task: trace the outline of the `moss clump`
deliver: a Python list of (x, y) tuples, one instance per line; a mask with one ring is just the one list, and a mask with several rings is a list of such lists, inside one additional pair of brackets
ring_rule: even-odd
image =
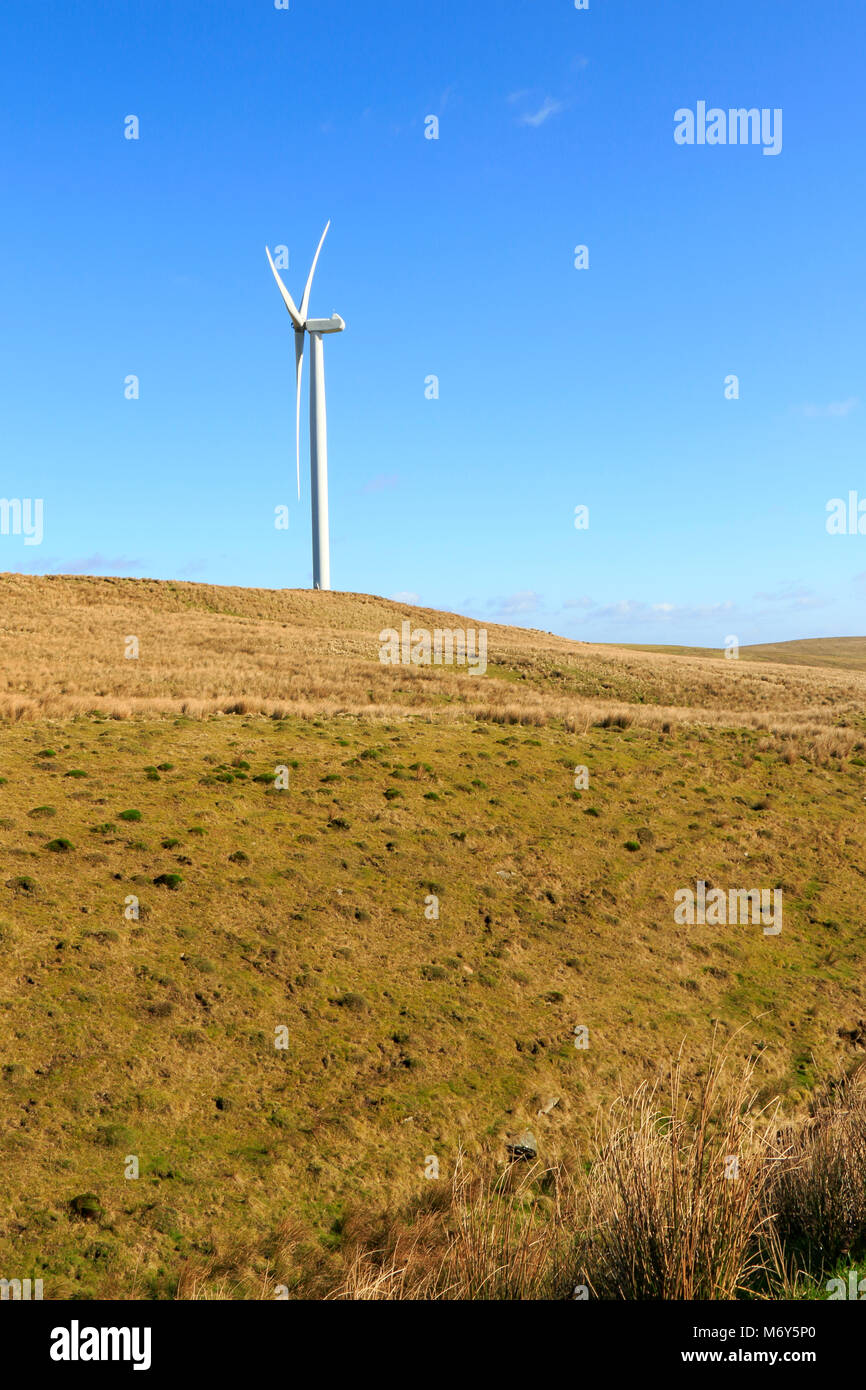
[(171, 890), (175, 891), (179, 889), (183, 881), (182, 876), (175, 873), (163, 873), (154, 878), (153, 883), (158, 886), (163, 886)]

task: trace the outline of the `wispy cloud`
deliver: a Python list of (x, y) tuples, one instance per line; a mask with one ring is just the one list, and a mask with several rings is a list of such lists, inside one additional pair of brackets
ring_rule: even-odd
[(496, 616), (507, 617), (536, 613), (540, 606), (541, 600), (539, 595), (533, 591), (521, 591), (512, 595), (488, 600), (487, 606)]
[(99, 571), (106, 571), (113, 574), (140, 568), (144, 562), (140, 559), (131, 559), (124, 557), (107, 558), (100, 553), (95, 553), (86, 557), (75, 560), (51, 562), (48, 572), (55, 574), (80, 575), (93, 574)]
[(778, 590), (758, 592), (754, 596), (755, 601), (790, 611), (815, 608), (825, 606), (828, 601), (812, 590), (792, 585), (787, 585)]
[(392, 602), (416, 606), (420, 605), (420, 598), (418, 594), (410, 591), (398, 591), (390, 596)]
[(665, 601), (651, 603), (634, 599), (627, 599), (601, 604), (585, 596), (578, 599), (564, 601), (563, 609), (578, 610), (580, 615), (575, 621), (652, 624), (664, 623), (669, 624), (729, 616), (736, 606), (730, 600), (708, 605), (680, 605)]
[(859, 404), (859, 398), (851, 397), (845, 400), (820, 405), (811, 403), (803, 405), (797, 408), (798, 412), (806, 418), (843, 418), (849, 415)]
[(538, 128), (553, 116), (565, 109), (564, 103), (548, 96), (536, 111), (525, 113), (518, 118), (518, 124)]

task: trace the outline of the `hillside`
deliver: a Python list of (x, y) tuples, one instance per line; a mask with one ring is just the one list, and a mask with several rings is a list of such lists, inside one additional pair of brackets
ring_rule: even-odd
[[(471, 626), (470, 621), (363, 596), (238, 590), (148, 581), (1, 577), (3, 667), (0, 844), (0, 1151), (8, 1213), (0, 1232), (0, 1267), (45, 1280), (46, 1297), (186, 1297), (228, 1290), (254, 1296), (332, 1276), (359, 1215), (420, 1198), (430, 1154), (449, 1172), (459, 1151), (501, 1159), (507, 1134), (532, 1127), (546, 1161), (581, 1145), (618, 1088), (658, 1074), (683, 1043), (686, 1072), (699, 1073), (716, 1025), (741, 1055), (758, 1055), (761, 1092), (796, 1114), (819, 1073), (848, 1069), (866, 1046), (862, 894), (866, 865), (866, 677), (858, 672), (613, 650), (488, 624), (488, 675), (379, 664), (378, 633), (410, 616), (416, 626)], [(674, 893), (697, 882), (784, 889), (784, 931), (770, 938), (757, 926), (677, 926)], [(138, 660), (123, 657), (127, 636), (139, 636)], [(589, 1049), (573, 1046), (579, 1026), (589, 1028)], [(575, 788), (576, 767), (586, 767), (589, 787)]]
[[(717, 653), (686, 655), (572, 642), (548, 633), (498, 625), (369, 596), (305, 591), (267, 591), (147, 580), (0, 575), (0, 718), (64, 717), (97, 712), (115, 717), (178, 714), (200, 717), (221, 712), (389, 717), (426, 712), (440, 719), (470, 717), (537, 725), (562, 721), (572, 730), (584, 728), (598, 716), (627, 713), (631, 721), (657, 729), (670, 721), (767, 730), (793, 743), (850, 745), (847, 726), (857, 727), (866, 694), (866, 672), (769, 662), (723, 661)], [(379, 633), (409, 620), (420, 629), (484, 627), (488, 640), (488, 669), (483, 678), (446, 666), (384, 665), (379, 661)], [(137, 638), (139, 657), (126, 659), (127, 637)]]
[(866, 671), (866, 637), (843, 637), (830, 639), (809, 639), (771, 644), (746, 646), (741, 653), (749, 660), (817, 667), (829, 667), (849, 670)]
[[(866, 637), (804, 639), (767, 644), (745, 645), (739, 649), (739, 660), (749, 662), (755, 661), (820, 668), (828, 667), (854, 671), (866, 671)], [(627, 650), (680, 656), (689, 655), (718, 661), (726, 659), (722, 650), (692, 647), (647, 645), (628, 645)]]

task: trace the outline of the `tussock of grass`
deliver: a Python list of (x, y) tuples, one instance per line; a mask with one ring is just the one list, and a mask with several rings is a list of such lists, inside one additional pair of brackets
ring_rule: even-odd
[[(724, 1058), (710, 1057), (705, 1082), (693, 1092), (685, 1093), (680, 1063), (673, 1066), (667, 1088), (642, 1086), (599, 1117), (594, 1143), (586, 1157), (578, 1153), (551, 1168), (518, 1163), (474, 1174), (459, 1155), (451, 1181), (439, 1184), (400, 1214), (355, 1213), (344, 1225), (341, 1273), (327, 1297), (350, 1300), (513, 1299), (720, 1300), (826, 1296), (825, 1280), (864, 1252), (862, 1169), (847, 1166), (862, 1157), (862, 1137), (866, 1132), (866, 1068), (831, 1092), (822, 1127), (803, 1126), (791, 1148), (775, 1125), (776, 1106), (756, 1107), (751, 1064), (726, 1082)], [(798, 1265), (807, 1229), (811, 1280)], [(838, 1153), (828, 1141), (831, 1128), (842, 1144)]]
[(685, 1094), (680, 1066), (673, 1069), (667, 1096), (656, 1086), (643, 1085), (623, 1103), (614, 1131), (600, 1142), (587, 1188), (591, 1232), (586, 1259), (588, 1284), (596, 1296), (627, 1299), (731, 1299), (745, 1291), (762, 1268), (762, 1238), (768, 1221), (763, 1198), (771, 1176), (775, 1129), (773, 1112), (755, 1109), (752, 1066), (745, 1067), (732, 1091), (723, 1091), (723, 1061), (712, 1057), (697, 1096)]
[(767, 1201), (774, 1212), (781, 1245), (788, 1257), (787, 1265), (796, 1274), (806, 1274), (820, 1279), (844, 1261), (855, 1265), (866, 1257), (866, 1067), (833, 1083), (822, 1083), (811, 1100), (808, 1119), (785, 1128), (778, 1137), (784, 1160), (780, 1164)]

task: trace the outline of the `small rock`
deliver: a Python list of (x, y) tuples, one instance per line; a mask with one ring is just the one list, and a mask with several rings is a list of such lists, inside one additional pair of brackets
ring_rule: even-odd
[(545, 1115), (549, 1115), (552, 1111), (559, 1103), (559, 1097), (551, 1097), (545, 1101), (542, 1107), (537, 1113), (540, 1116)]
[(513, 1160), (533, 1160), (537, 1158), (538, 1150), (537, 1142), (532, 1132), (527, 1130), (515, 1139), (506, 1140), (507, 1151)]

